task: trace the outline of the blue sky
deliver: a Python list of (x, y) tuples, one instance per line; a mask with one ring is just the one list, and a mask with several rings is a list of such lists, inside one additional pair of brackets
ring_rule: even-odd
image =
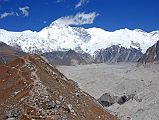
[(92, 27), (99, 27), (109, 31), (113, 31), (119, 29), (125, 28), (132, 29), (141, 29), (148, 32), (156, 30), (159, 30), (159, 0), (0, 0), (0, 28), (13, 31), (21, 31), (31, 29), (29, 30), (38, 31), (52, 23), (53, 21), (57, 21), (63, 24), (67, 24), (65, 22), (69, 25), (75, 26), (79, 26), (87, 28)]

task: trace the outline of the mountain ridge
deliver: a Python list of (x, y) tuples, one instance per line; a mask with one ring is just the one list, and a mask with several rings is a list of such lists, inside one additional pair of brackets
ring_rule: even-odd
[(127, 62), (137, 62), (143, 54), (142, 53), (140, 49), (132, 48), (128, 48), (128, 49), (124, 47), (118, 45), (114, 45), (105, 49), (102, 49), (98, 51), (96, 51), (95, 58), (95, 62), (98, 63), (103, 63), (107, 62), (112, 63)]
[[(106, 31), (100, 28), (89, 28), (87, 29), (79, 27), (61, 26), (55, 25), (53, 24), (49, 26), (44, 28), (40, 31), (39, 32), (28, 30), (20, 32), (12, 32), (1, 29), (0, 30), (0, 41), (2, 41), (8, 44), (9, 45), (13, 45), (11, 44), (16, 43), (21, 47), (23, 51), (31, 53), (36, 53), (36, 52), (40, 53), (58, 51), (68, 50), (71, 49), (76, 51), (76, 48), (81, 48), (81, 50), (92, 55), (94, 54), (94, 52), (100, 49), (104, 49), (113, 45), (120, 45), (127, 48), (133, 47), (134, 48), (139, 48), (141, 49), (143, 53), (145, 53), (148, 47), (152, 46), (155, 42), (156, 43), (159, 38), (159, 31), (145, 32), (144, 31), (140, 29), (130, 30), (126, 28), (124, 29), (117, 30), (113, 32)], [(138, 47), (134, 46), (132, 43), (138, 44)]]
[(144, 55), (138, 60), (138, 64), (142, 64), (153, 63), (159, 63), (159, 41), (157, 41), (153, 46), (149, 47)]
[(0, 65), (5, 64), (12, 61), (17, 58), (21, 56), (23, 56), (27, 54), (28, 53), (23, 52), (20, 47), (15, 44), (14, 47), (12, 47), (3, 42), (0, 41)]
[(94, 63), (94, 60), (91, 55), (90, 55), (86, 53), (78, 53), (73, 50), (68, 50), (70, 51), (56, 51), (42, 54), (42, 56), (43, 56), (48, 59), (49, 63), (55, 65), (65, 65), (69, 66), (73, 65), (88, 64)]

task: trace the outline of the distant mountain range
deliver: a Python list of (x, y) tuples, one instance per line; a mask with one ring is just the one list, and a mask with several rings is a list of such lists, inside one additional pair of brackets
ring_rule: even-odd
[(93, 28), (85, 29), (80, 27), (60, 26), (56, 24), (52, 23), (51, 25), (45, 28), (38, 32), (34, 31), (34, 32), (29, 30), (21, 32), (13, 32), (0, 29), (0, 41), (1, 41), (15, 48), (15, 47), (25, 52), (30, 53), (34, 53), (42, 55), (49, 59), (49, 62), (55, 64), (63, 65), (84, 64), (92, 63), (115, 62), (136, 62), (149, 47), (156, 43), (159, 38), (159, 31), (155, 31), (148, 33), (143, 31), (139, 29), (132, 30), (126, 29), (117, 30), (113, 32), (109, 32), (99, 28)]
[(72, 65), (87, 64), (95, 63), (94, 62), (94, 60), (91, 55), (90, 55), (86, 53), (78, 53), (73, 50), (68, 50), (70, 51), (58, 51), (46, 53), (42, 54), (42, 56), (46, 57), (48, 59), (49, 63), (56, 65), (69, 65), (67, 66)]
[(35, 53), (41, 53), (57, 51), (74, 50), (77, 52), (83, 52), (88, 53), (94, 56), (94, 52), (99, 50), (101, 49), (105, 49), (114, 45), (119, 45), (126, 48), (132, 48), (141, 49), (142, 52), (145, 53), (147, 49), (151, 46), (156, 43), (159, 38), (159, 31), (155, 31), (148, 33), (143, 31), (139, 29), (131, 30), (127, 29), (123, 29), (117, 30), (113, 32), (106, 31), (100, 28), (91, 28), (87, 29), (79, 27), (62, 26), (52, 23), (51, 25), (45, 28), (38, 32), (34, 31), (34, 32), (29, 30), (21, 32), (13, 32), (0, 29), (0, 41), (2, 41), (12, 46), (16, 44), (21, 47), (21, 48), (24, 52)]

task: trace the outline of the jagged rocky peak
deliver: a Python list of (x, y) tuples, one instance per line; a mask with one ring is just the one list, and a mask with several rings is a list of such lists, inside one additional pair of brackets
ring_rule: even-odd
[(0, 119), (11, 120), (11, 119), (22, 120), (32, 120), (34, 119), (39, 120), (43, 119), (44, 120), (96, 120), (117, 120), (117, 118), (111, 115), (104, 110), (95, 100), (95, 99), (90, 96), (79, 89), (76, 83), (71, 80), (69, 80), (61, 73), (54, 67), (45, 62), (41, 57), (33, 55), (29, 55), (24, 57), (19, 58), (12, 62), (4, 66), (0, 66)]
[(95, 52), (95, 60), (97, 63), (110, 62), (134, 62), (138, 61), (139, 58), (143, 55), (140, 49), (131, 48), (127, 48), (123, 47), (120, 45), (114, 45), (105, 49), (101, 49), (101, 50)]
[(147, 49), (146, 53), (138, 60), (138, 63), (144, 64), (151, 63), (159, 63), (159, 41), (151, 47)]

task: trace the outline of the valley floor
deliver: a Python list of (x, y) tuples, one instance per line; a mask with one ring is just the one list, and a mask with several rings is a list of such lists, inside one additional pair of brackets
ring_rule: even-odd
[(69, 66), (59, 66), (58, 69), (65, 75), (70, 79), (72, 79), (76, 81), (79, 85), (82, 90), (88, 93), (92, 96), (97, 99), (103, 95), (101, 94), (107, 93), (113, 96), (117, 96), (130, 95), (135, 94), (134, 99), (130, 99), (130, 100), (121, 105), (120, 105), (116, 103), (106, 108), (106, 109), (112, 113), (116, 114), (123, 120), (159, 120), (159, 65), (151, 65), (143, 67), (144, 66), (137, 67), (136, 64), (127, 64), (121, 63), (119, 64), (93, 64), (89, 65)]

